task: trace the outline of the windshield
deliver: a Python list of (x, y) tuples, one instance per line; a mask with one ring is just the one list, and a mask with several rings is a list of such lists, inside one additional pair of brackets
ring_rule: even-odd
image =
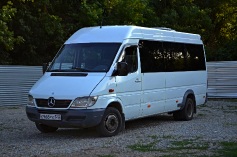
[(122, 43), (81, 43), (77, 44), (65, 44), (60, 50), (53, 61), (48, 70), (50, 72), (68, 72), (66, 71), (75, 72), (108, 72), (109, 69), (119, 48), (121, 44)]

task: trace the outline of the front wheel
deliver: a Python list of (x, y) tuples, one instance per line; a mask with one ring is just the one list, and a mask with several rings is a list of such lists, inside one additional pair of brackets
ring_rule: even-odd
[(98, 133), (102, 136), (108, 137), (117, 135), (120, 131), (122, 128), (122, 118), (121, 114), (117, 109), (112, 107), (108, 107), (105, 111), (105, 112), (100, 123), (97, 127), (97, 129)]
[(55, 132), (58, 128), (57, 127), (53, 127), (39, 123), (35, 123), (35, 124), (37, 128), (40, 132), (45, 133)]
[(185, 105), (183, 109), (175, 112), (173, 114), (174, 119), (177, 120), (183, 120), (187, 121), (192, 119), (194, 114), (195, 107), (195, 103), (194, 103), (193, 99), (189, 98), (187, 98)]

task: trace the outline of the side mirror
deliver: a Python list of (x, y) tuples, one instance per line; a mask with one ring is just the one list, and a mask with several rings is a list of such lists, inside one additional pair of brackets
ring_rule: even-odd
[(48, 68), (48, 63), (43, 63), (42, 68), (43, 75), (45, 73)]
[(128, 64), (125, 62), (118, 62), (117, 65), (117, 72), (118, 76), (127, 76), (128, 74)]

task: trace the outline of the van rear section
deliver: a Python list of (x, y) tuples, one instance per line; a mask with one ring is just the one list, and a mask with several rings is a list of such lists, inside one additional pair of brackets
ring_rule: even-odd
[(180, 32), (171, 29), (157, 28), (149, 28), (134, 26), (104, 26), (102, 27), (90, 27), (81, 29), (76, 32), (66, 41), (49, 65), (44, 64), (44, 74), (29, 91), (28, 102), (26, 108), (26, 112), (29, 119), (34, 122), (39, 131), (46, 133), (55, 131), (59, 128), (65, 127), (69, 128), (73, 127), (84, 128), (95, 127), (101, 136), (113, 136), (124, 130), (126, 121), (159, 114), (160, 113), (172, 113), (174, 119), (187, 121), (193, 119), (193, 115), (197, 112), (196, 106), (206, 103), (207, 77), (205, 53), (202, 41), (200, 35)]

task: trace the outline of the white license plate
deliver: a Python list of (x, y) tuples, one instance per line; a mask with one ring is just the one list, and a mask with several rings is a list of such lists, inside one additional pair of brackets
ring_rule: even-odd
[(40, 119), (45, 120), (61, 120), (61, 115), (59, 114), (40, 114)]

